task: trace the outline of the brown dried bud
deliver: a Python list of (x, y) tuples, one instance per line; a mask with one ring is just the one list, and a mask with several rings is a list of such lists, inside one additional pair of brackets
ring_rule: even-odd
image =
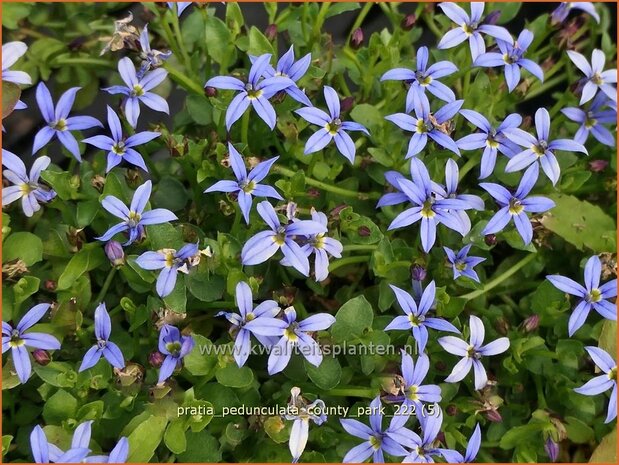
[(95, 175), (91, 180), (91, 186), (95, 188), (97, 191), (102, 192), (103, 189), (105, 184), (106, 178), (100, 175)]
[(498, 333), (499, 332), (503, 336), (507, 335), (510, 326), (508, 322), (505, 318), (501, 317), (499, 317), (495, 322), (494, 326)]
[(24, 261), (19, 259), (12, 261), (8, 262), (2, 265), (2, 273), (5, 274), (8, 279), (13, 279), (25, 274), (29, 271)]

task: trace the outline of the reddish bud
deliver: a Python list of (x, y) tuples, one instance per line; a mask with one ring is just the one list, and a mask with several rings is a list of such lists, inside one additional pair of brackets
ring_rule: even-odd
[(45, 289), (51, 292), (52, 292), (56, 291), (57, 287), (57, 282), (53, 280), (46, 280), (44, 284)]
[(604, 160), (594, 160), (589, 162), (589, 167), (591, 171), (596, 172), (602, 172), (607, 168), (609, 164), (608, 161)]
[(453, 404), (447, 405), (446, 412), (448, 416), (453, 416), (457, 415), (458, 411), (457, 407)]
[(350, 46), (354, 49), (358, 49), (362, 44), (364, 40), (364, 34), (361, 28), (358, 28), (353, 31), (350, 41)]
[(404, 17), (401, 23), (401, 28), (408, 31), (412, 29), (414, 26), (416, 22), (417, 17), (413, 14), (409, 14)]
[(501, 423), (502, 421), (502, 417), (498, 411), (496, 410), (489, 410), (484, 412), (485, 417), (490, 421), (492, 422)]
[(207, 86), (204, 90), (205, 96), (210, 97), (215, 97), (217, 94), (217, 90), (215, 87)]
[(51, 361), (51, 357), (47, 351), (42, 349), (36, 349), (32, 354), (34, 359), (36, 363), (42, 366), (44, 366), (48, 365)]
[(355, 103), (355, 98), (352, 96), (348, 96), (350, 97), (345, 97), (341, 102), (341, 111), (342, 113), (350, 111), (353, 107)]
[(125, 264), (125, 255), (122, 246), (119, 242), (111, 240), (107, 242), (104, 248), (107, 257), (112, 265), (113, 266), (120, 266)]
[(422, 281), (426, 278), (427, 274), (427, 272), (425, 268), (420, 265), (417, 264), (412, 267), (411, 273), (413, 281)]
[(155, 352), (150, 353), (148, 359), (149, 363), (152, 367), (157, 368), (161, 367), (162, 364), (165, 358), (165, 357), (162, 353), (158, 351), (153, 351)]
[(370, 236), (371, 232), (371, 230), (366, 226), (360, 226), (358, 229), (358, 234), (362, 237), (366, 237)]
[(278, 31), (277, 26), (276, 24), (269, 24), (265, 30), (265, 35), (269, 41), (270, 41), (274, 40), (277, 35)]
[(495, 234), (487, 234), (489, 235), (485, 235), (484, 240), (485, 244), (489, 246), (492, 246), (496, 245), (497, 241), (497, 238)]
[(526, 318), (522, 324), (522, 329), (527, 333), (529, 333), (535, 331), (539, 326), (539, 319), (540, 321), (539, 315), (532, 315), (527, 318)]

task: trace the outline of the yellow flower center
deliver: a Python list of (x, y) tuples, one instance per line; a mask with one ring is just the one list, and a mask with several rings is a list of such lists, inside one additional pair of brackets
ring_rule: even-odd
[(412, 385), (408, 390), (408, 399), (412, 400), (413, 401), (419, 400), (419, 397), (417, 393), (419, 388), (417, 385)]
[(381, 447), (382, 440), (380, 437), (374, 436), (370, 436), (369, 440), (370, 444), (374, 450), (379, 450)]
[(432, 199), (429, 199), (424, 202), (422, 209), (420, 213), (422, 217), (429, 218), (433, 218), (436, 214), (432, 209), (433, 201)]
[(599, 302), (602, 298), (602, 294), (600, 290), (596, 288), (596, 289), (591, 290), (591, 291), (587, 296), (587, 301), (593, 303)]
[(132, 94), (133, 96), (138, 97), (139, 97), (145, 94), (144, 90), (141, 85), (137, 84), (136, 83), (133, 87)]
[(512, 198), (509, 203), (509, 213), (513, 215), (517, 215), (521, 213), (524, 209), (524, 207), (521, 203), (521, 201), (515, 198)]
[(65, 119), (60, 119), (54, 123), (52, 123), (52, 128), (58, 131), (65, 131), (67, 128), (67, 124)]

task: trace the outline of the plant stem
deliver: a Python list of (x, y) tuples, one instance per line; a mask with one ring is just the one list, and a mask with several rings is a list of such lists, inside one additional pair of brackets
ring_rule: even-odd
[(184, 74), (174, 67), (166, 63), (164, 66), (168, 73), (180, 83), (186, 90), (190, 90), (199, 95), (204, 95), (204, 91), (203, 87)]
[(192, 70), (191, 64), (191, 60), (184, 44), (184, 43), (180, 27), (179, 20), (178, 16), (172, 12), (171, 16), (173, 17), (172, 24), (173, 28), (176, 36), (179, 49), (184, 62), (186, 72), (191, 72)]
[[(305, 181), (308, 185), (322, 189), (337, 194), (347, 197), (353, 197), (362, 200), (377, 199), (382, 195), (374, 192), (368, 193), (359, 192), (341, 188), (305, 176)], [(279, 166), (274, 166), (272, 170), (286, 176), (292, 177), (296, 172), (293, 170)]]
[(57, 67), (68, 65), (85, 65), (100, 66), (107, 67), (112, 69), (116, 68), (114, 64), (106, 60), (94, 58), (69, 57), (63, 58), (63, 54), (53, 59), (52, 66)]
[(426, 24), (432, 33), (438, 38), (442, 37), (443, 33), (439, 30), (436, 24), (435, 24), (433, 15), (431, 14), (425, 15), (424, 13), (423, 17)]
[(111, 284), (116, 273), (117, 269), (116, 267), (112, 267), (106, 278), (106, 279), (101, 290), (97, 296), (95, 300), (95, 302), (97, 305), (102, 302)]
[(315, 39), (319, 39), (321, 30), (322, 27), (326, 18), (326, 15), (330, 6), (330, 2), (322, 2), (320, 9), (315, 21), (313, 29), (313, 35)]
[(329, 271), (332, 272), (341, 267), (357, 263), (364, 263), (370, 260), (371, 256), (367, 255), (362, 256), (358, 256), (348, 257), (337, 260), (333, 262), (329, 265)]
[(248, 146), (248, 137), (249, 125), (250, 109), (248, 108), (245, 112), (242, 117), (241, 124), (241, 139), (242, 143), (246, 146)]
[(377, 249), (379, 247), (376, 245), (362, 245), (351, 244), (347, 245), (343, 245), (343, 252), (360, 251), (373, 251)]
[(459, 181), (461, 181), (467, 173), (479, 163), (478, 157), (474, 154), (465, 164), (459, 171)]
[(566, 79), (566, 75), (564, 74), (553, 79), (546, 81), (546, 83), (542, 85), (535, 90), (527, 94), (521, 101), (522, 102), (529, 100), (539, 95), (543, 94), (547, 92), (552, 88)]
[(483, 295), (499, 285), (513, 275), (518, 271), (525, 266), (535, 258), (537, 254), (533, 253), (530, 253), (514, 265), (499, 276), (488, 282), (483, 288), (464, 295), (459, 297), (469, 300), (472, 300)]

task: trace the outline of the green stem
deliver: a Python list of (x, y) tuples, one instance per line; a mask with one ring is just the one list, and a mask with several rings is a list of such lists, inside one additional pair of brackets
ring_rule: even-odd
[(360, 245), (351, 244), (347, 245), (343, 245), (343, 252), (362, 251), (373, 251), (377, 249), (379, 247), (376, 245)]
[(374, 2), (368, 2), (364, 4), (362, 9), (358, 15), (355, 21), (350, 30), (347, 41), (345, 47), (349, 47), (350, 41), (355, 30), (360, 27), (373, 6), (374, 6)]
[(248, 138), (249, 124), (250, 112), (248, 108), (243, 115), (242, 117), (241, 126), (241, 139), (242, 143), (246, 146), (248, 146)]
[(539, 376), (535, 375), (534, 378), (536, 387), (538, 402), (538, 407), (541, 409), (545, 409), (547, 408), (547, 404), (545, 398), (543, 390), (543, 386), (542, 384)]
[(173, 19), (172, 24), (177, 40), (178, 46), (181, 52), (181, 55), (183, 59), (186, 71), (191, 72), (192, 70), (191, 64), (191, 60), (185, 46), (182, 35), (181, 31), (180, 26), (178, 15), (173, 12), (171, 15)]
[[(347, 197), (352, 197), (361, 200), (377, 199), (380, 198), (381, 194), (376, 192), (366, 193), (354, 191), (337, 187), (314, 179), (306, 176), (305, 179), (306, 184), (337, 194)], [(291, 177), (297, 173), (293, 170), (278, 166), (274, 166), (272, 170), (281, 174)]]
[(94, 58), (86, 58), (74, 57), (76, 58), (68, 57), (64, 57), (61, 55), (54, 59), (52, 63), (52, 67), (59, 67), (67, 65), (87, 65), (107, 67), (112, 69), (116, 68), (114, 64), (106, 60)]
[(535, 253), (530, 253), (510, 268), (504, 272), (499, 276), (488, 282), (483, 288), (461, 296), (461, 298), (468, 300), (472, 300), (483, 295), (499, 285), (503, 282), (509, 278), (526, 265), (534, 259), (535, 259), (536, 255)]
[(324, 392), (324, 394), (329, 396), (348, 397), (357, 397), (366, 398), (370, 399), (375, 397), (376, 393), (373, 389), (365, 388), (355, 388), (353, 387), (349, 388), (343, 387), (345, 388), (338, 388), (329, 390)]
[(314, 38), (319, 39), (320, 37), (320, 33), (330, 6), (330, 1), (322, 3), (313, 28), (313, 34)]
[(424, 15), (423, 17), (425, 22), (428, 27), (438, 39), (443, 36), (443, 33), (439, 30), (434, 21), (434, 18), (432, 14), (428, 14), (430, 15)]
[(95, 302), (97, 305), (103, 301), (116, 273), (117, 269), (116, 267), (113, 267), (108, 274), (101, 290), (97, 296), (95, 300)]
[(337, 260), (333, 262), (329, 265), (329, 271), (332, 272), (341, 267), (357, 263), (364, 263), (370, 260), (371, 256), (367, 255), (362, 256), (358, 256), (348, 257)]
[(478, 165), (479, 161), (478, 157), (474, 154), (465, 164), (459, 171), (459, 181), (461, 181), (468, 172), (473, 168)]
[(528, 93), (521, 101), (522, 102), (529, 100), (539, 95), (543, 94), (547, 92), (552, 88), (566, 79), (566, 75), (563, 74), (555, 78), (547, 81), (542, 85), (535, 90)]
[(199, 95), (204, 95), (204, 91), (203, 87), (181, 72), (173, 66), (166, 63), (164, 66), (165, 68), (172, 77), (187, 90), (190, 90), (194, 92)]

